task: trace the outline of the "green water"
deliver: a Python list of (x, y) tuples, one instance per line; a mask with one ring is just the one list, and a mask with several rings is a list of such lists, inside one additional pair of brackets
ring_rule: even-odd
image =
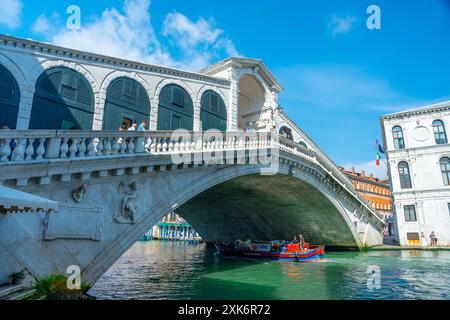
[[(95, 285), (89, 293), (100, 299), (450, 299), (450, 251), (373, 251), (365, 253), (353, 252), (327, 252), (327, 258), (319, 262), (300, 263), (281, 261), (244, 260), (236, 258), (227, 258), (216, 255), (214, 248), (203, 245), (187, 245), (177, 242), (138, 242), (125, 254), (117, 262)], [(370, 290), (366, 284), (370, 275), (367, 271), (369, 266), (378, 266), (380, 271), (380, 288)]]

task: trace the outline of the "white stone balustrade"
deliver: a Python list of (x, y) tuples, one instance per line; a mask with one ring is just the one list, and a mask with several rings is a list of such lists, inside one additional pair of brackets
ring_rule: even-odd
[(41, 161), (48, 159), (64, 159), (71, 160), (79, 158), (98, 157), (105, 157), (146, 153), (151, 154), (162, 154), (196, 152), (206, 151), (211, 152), (231, 150), (245, 150), (276, 147), (285, 152), (311, 160), (315, 158), (315, 153), (289, 140), (279, 136), (264, 132), (257, 133), (253, 132), (248, 133), (238, 132), (216, 133), (211, 135), (200, 132), (188, 132), (177, 134), (173, 132), (159, 131), (101, 131), (27, 130), (0, 130), (0, 162), (8, 162)]

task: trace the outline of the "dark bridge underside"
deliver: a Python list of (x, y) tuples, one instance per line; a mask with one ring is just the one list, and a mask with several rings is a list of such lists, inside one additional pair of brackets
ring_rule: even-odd
[(284, 175), (268, 176), (262, 176), (258, 174), (252, 174), (228, 181), (214, 187), (198, 195), (179, 208), (178, 213), (193, 225), (203, 238), (207, 241), (219, 240), (233, 242), (237, 239), (256, 239), (260, 240), (289, 239), (301, 232), (307, 241), (313, 244), (325, 244), (332, 247), (353, 248), (358, 247), (347, 224), (341, 215), (331, 202), (319, 191), (307, 183), (296, 178)]

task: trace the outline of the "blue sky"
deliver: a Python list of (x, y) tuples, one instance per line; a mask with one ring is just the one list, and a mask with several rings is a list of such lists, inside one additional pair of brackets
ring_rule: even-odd
[[(382, 138), (378, 119), (380, 115), (430, 103), (450, 99), (450, 0), (407, 1), (403, 0), (342, 1), (310, 0), (273, 1), (255, 0), (243, 1), (169, 0), (95, 0), (61, 1), (0, 0), (0, 32), (122, 57), (194, 70), (231, 55), (240, 55), (262, 59), (286, 89), (280, 96), (280, 103), (293, 118), (330, 156), (337, 164), (381, 172), (374, 168), (374, 140)], [(66, 8), (74, 3), (81, 8), (81, 30), (75, 32), (65, 29)], [(366, 28), (367, 8), (372, 3), (381, 8), (381, 30), (370, 30)], [(102, 33), (102, 37), (91, 37), (96, 33)]]

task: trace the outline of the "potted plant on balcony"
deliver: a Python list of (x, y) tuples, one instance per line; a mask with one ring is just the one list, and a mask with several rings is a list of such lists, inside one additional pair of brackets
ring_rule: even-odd
[(11, 283), (14, 284), (22, 284), (23, 281), (25, 277), (25, 274), (22, 269), (22, 271), (15, 273), (14, 272), (11, 276)]

